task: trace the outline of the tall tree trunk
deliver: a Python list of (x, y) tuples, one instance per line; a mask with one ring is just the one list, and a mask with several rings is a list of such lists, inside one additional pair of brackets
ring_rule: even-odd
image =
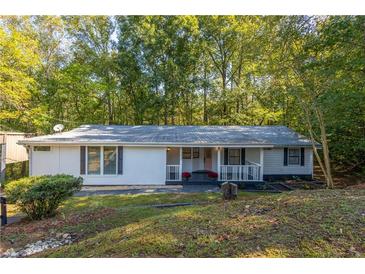
[(164, 125), (168, 125), (168, 108), (166, 98), (164, 98)]
[(329, 150), (327, 139), (326, 130), (322, 112), (316, 107), (315, 110), (319, 124), (321, 134), (321, 138), (323, 150), (324, 163), (327, 175), (326, 177), (327, 185), (329, 188), (333, 188), (334, 186), (331, 169)]
[(111, 125), (113, 124), (113, 120), (112, 105), (110, 91), (108, 91), (107, 101), (108, 115), (108, 124)]
[[(222, 90), (223, 106), (223, 117), (226, 121), (227, 115), (227, 110), (226, 93), (226, 70), (227, 69), (223, 68), (222, 79)], [(227, 124), (225, 120), (224, 124)]]
[(318, 121), (320, 129), (321, 135), (321, 140), (323, 152), (323, 161), (320, 157), (316, 146), (316, 141), (312, 123), (310, 117), (309, 109), (305, 106), (301, 105), (306, 118), (307, 126), (311, 141), (314, 154), (321, 169), (324, 175), (326, 180), (326, 184), (329, 189), (334, 187), (332, 175), (330, 163), (329, 151), (326, 133), (325, 126), (322, 113), (315, 105), (315, 111)]
[(206, 66), (204, 69), (204, 84), (203, 92), (204, 90), (203, 99), (203, 120), (204, 124), (206, 124), (208, 123), (207, 108), (207, 95), (208, 91), (207, 84), (207, 75)]

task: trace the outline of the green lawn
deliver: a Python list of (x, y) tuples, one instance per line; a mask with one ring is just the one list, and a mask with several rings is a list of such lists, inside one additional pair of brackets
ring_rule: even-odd
[[(34, 222), (25, 221), (21, 223), (8, 226), (2, 231), (1, 242), (4, 248), (19, 247), (27, 243), (62, 233), (72, 233), (78, 238), (77, 242), (67, 246), (37, 254), (38, 257), (359, 257), (364, 257), (365, 219), (365, 190), (310, 190), (287, 193), (266, 195), (241, 192), (238, 200), (231, 202), (223, 202), (218, 194), (163, 194), (112, 196), (76, 197), (67, 201), (60, 211), (58, 216), (50, 219)], [(197, 202), (201, 204), (190, 206), (158, 209), (148, 206), (155, 203)]]

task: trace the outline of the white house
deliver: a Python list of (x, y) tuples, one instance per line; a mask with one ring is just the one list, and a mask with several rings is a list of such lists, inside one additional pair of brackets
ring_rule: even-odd
[[(228, 181), (260, 181), (294, 176), (308, 179), (312, 179), (313, 169), (313, 159), (311, 141), (284, 126), (151, 126), (83, 125), (71, 131), (21, 140), (19, 143), (28, 147), (30, 164), (30, 175), (61, 174), (68, 174), (76, 176), (83, 176), (85, 185), (154, 185), (184, 183)], [(182, 175), (188, 175), (187, 171), (191, 176), (186, 182)]]

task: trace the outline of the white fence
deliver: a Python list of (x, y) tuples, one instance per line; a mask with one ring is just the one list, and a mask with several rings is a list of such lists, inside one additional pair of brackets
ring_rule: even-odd
[(222, 165), (221, 167), (219, 180), (224, 181), (260, 181), (260, 172), (261, 166), (257, 164), (252, 164), (250, 165)]
[(166, 168), (166, 180), (169, 181), (181, 181), (181, 177), (180, 166), (178, 165), (167, 165)]

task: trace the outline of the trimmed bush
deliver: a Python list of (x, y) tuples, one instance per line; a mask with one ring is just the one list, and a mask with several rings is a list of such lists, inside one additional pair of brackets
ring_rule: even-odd
[(8, 203), (12, 203), (17, 205), (21, 211), (27, 214), (30, 219), (40, 219), (53, 216), (56, 214), (56, 210), (63, 201), (70, 197), (76, 192), (80, 190), (83, 182), (81, 177), (77, 178), (69, 175), (65, 175), (61, 174), (62, 175), (49, 176), (51, 175), (43, 176), (36, 176), (28, 177), (13, 181), (8, 183), (5, 188), (5, 194), (7, 195)]

